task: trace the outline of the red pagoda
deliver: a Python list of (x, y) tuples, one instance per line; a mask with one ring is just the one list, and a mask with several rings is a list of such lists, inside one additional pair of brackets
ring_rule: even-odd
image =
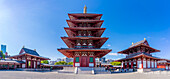
[(111, 51), (111, 49), (103, 48), (101, 48), (104, 43), (109, 39), (105, 37), (101, 37), (106, 28), (101, 28), (101, 26), (104, 21), (102, 20), (100, 20), (102, 16), (102, 14), (96, 14), (86, 13), (86, 5), (84, 8), (84, 13), (80, 13), (68, 14), (70, 20), (66, 20), (68, 24), (69, 27), (66, 27), (64, 28), (68, 35), (68, 37), (61, 37), (61, 38), (66, 44), (69, 48), (62, 48), (57, 50), (62, 53), (64, 55), (69, 58), (73, 58), (73, 67), (95, 67), (95, 58), (100, 58), (107, 54)]
[(118, 60), (118, 61), (122, 62), (122, 66), (125, 71), (131, 71), (138, 70), (140, 72), (141, 70), (141, 72), (145, 71), (149, 71), (153, 69), (156, 69), (157, 68), (157, 64), (159, 60), (160, 60), (162, 59), (152, 56), (151, 52), (152, 53), (156, 52), (160, 52), (160, 50), (155, 49), (149, 46), (149, 45), (146, 39), (144, 38), (145, 39), (136, 43), (132, 43), (132, 44), (129, 48), (119, 52), (117, 53), (124, 54), (128, 55), (125, 57), (127, 58), (125, 58)]

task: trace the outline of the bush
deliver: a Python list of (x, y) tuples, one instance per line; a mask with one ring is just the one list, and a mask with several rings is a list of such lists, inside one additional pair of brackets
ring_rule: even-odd
[(69, 62), (68, 65), (73, 65), (73, 62)]
[(121, 66), (121, 62), (111, 62), (110, 64), (118, 66)]
[(64, 61), (60, 61), (58, 62), (57, 62), (53, 65), (66, 65), (69, 64)]
[(41, 61), (41, 63), (48, 64), (50, 63), (46, 60), (42, 60), (44, 61)]

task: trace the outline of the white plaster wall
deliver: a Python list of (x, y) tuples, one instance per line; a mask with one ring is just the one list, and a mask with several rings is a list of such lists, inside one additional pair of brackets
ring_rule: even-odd
[(36, 62), (34, 60), (34, 68), (36, 68)]
[(80, 66), (80, 63), (75, 63), (76, 68), (78, 66)]
[(154, 68), (154, 62), (152, 60), (152, 68)]
[(147, 61), (148, 68), (150, 68), (150, 61)]
[(155, 68), (157, 68), (157, 62), (155, 60)]
[(146, 61), (144, 59), (143, 64), (143, 68), (146, 68)]
[(22, 68), (25, 68), (25, 64), (22, 64)]
[(89, 63), (89, 67), (94, 67), (94, 63)]
[(142, 68), (142, 64), (141, 61), (137, 61), (138, 68)]

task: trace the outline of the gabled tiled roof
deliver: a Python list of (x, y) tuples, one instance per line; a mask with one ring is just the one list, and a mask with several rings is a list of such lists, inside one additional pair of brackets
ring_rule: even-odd
[(146, 40), (142, 40), (142, 41), (137, 42), (131, 45), (129, 48), (131, 48), (138, 45), (143, 44), (144, 44)]
[(25, 52), (26, 53), (33, 55), (40, 56), (35, 50), (28, 49), (26, 48), (22, 48)]

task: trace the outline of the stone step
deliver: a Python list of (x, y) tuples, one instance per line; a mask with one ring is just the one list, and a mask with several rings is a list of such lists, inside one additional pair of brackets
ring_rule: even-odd
[(79, 67), (78, 70), (78, 74), (92, 74), (92, 68), (86, 67)]

